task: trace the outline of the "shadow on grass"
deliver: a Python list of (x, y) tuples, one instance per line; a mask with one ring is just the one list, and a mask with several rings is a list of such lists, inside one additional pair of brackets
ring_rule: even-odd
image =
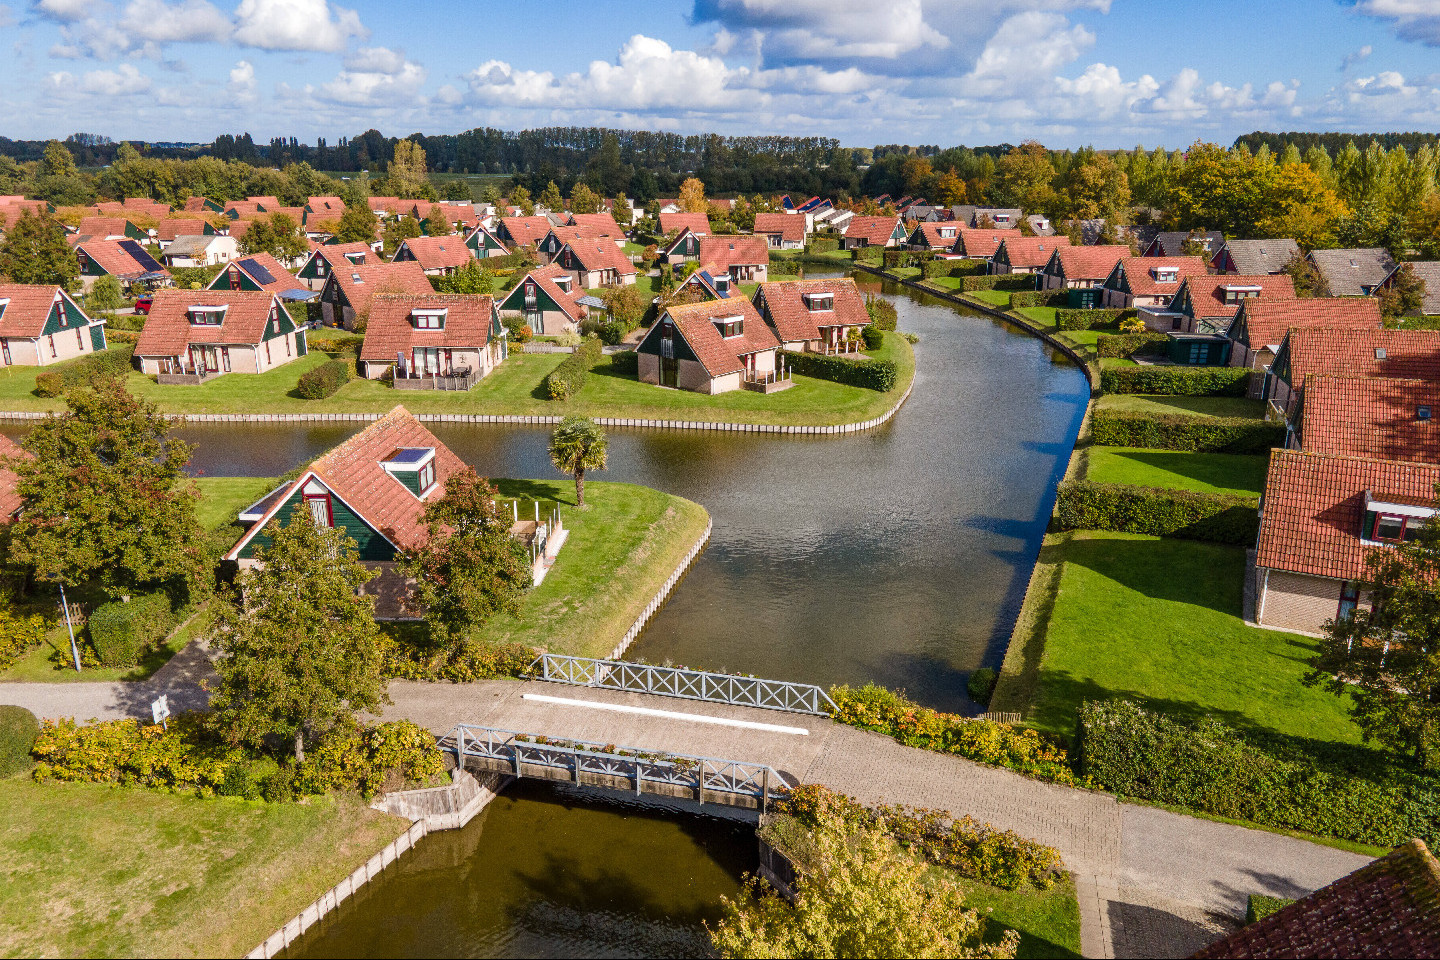
[(1155, 600), (1198, 606), (1237, 617), (1241, 614), (1245, 557), (1244, 548), (1188, 540), (1168, 539), (1143, 540), (1131, 539), (1094, 539), (1077, 537), (1064, 545), (1058, 559), (1089, 569), (1123, 587)]
[(563, 505), (571, 507), (576, 506), (573, 478), (561, 477), (554, 481), (506, 478), (492, 481), (502, 497), (526, 500), (554, 500)]

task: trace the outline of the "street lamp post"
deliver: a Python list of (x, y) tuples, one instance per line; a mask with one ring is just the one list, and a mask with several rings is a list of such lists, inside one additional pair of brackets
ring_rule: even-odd
[(81, 672), (81, 661), (70, 612), (66, 599), (63, 582), (59, 586), (59, 587), (72, 650), (74, 665), (77, 672)]

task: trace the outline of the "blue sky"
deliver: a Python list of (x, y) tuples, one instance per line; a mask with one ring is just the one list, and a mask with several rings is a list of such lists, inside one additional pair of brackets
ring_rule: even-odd
[(554, 0), (542, 3), (453, 0), (385, 4), (326, 0), (0, 0), (0, 33), (11, 47), (0, 66), (0, 134), (16, 138), (62, 137), (78, 130), (129, 139), (206, 141), (221, 133), (336, 139), (374, 126), (389, 135), (456, 132), (476, 126), (609, 125), (696, 133), (827, 135), (856, 147), (895, 142), (973, 145), (1035, 138), (1052, 146), (1186, 145), (1198, 138), (1226, 142), (1251, 129), (1432, 130), (1440, 129), (1440, 0), (1217, 0), (1168, 4), (1130, 0)]

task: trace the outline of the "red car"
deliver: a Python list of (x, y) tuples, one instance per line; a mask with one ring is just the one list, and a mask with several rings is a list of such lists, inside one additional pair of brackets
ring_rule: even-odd
[(153, 294), (144, 294), (137, 298), (135, 306), (135, 313), (141, 315), (148, 315), (153, 305)]

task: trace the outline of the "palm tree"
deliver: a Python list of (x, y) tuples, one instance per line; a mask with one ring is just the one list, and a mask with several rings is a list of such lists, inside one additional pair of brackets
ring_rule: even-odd
[(578, 507), (584, 508), (584, 475), (587, 470), (601, 470), (606, 468), (608, 441), (600, 427), (590, 419), (577, 416), (567, 416), (559, 425), (552, 434), (549, 446), (549, 452), (553, 465), (561, 472), (574, 474)]

